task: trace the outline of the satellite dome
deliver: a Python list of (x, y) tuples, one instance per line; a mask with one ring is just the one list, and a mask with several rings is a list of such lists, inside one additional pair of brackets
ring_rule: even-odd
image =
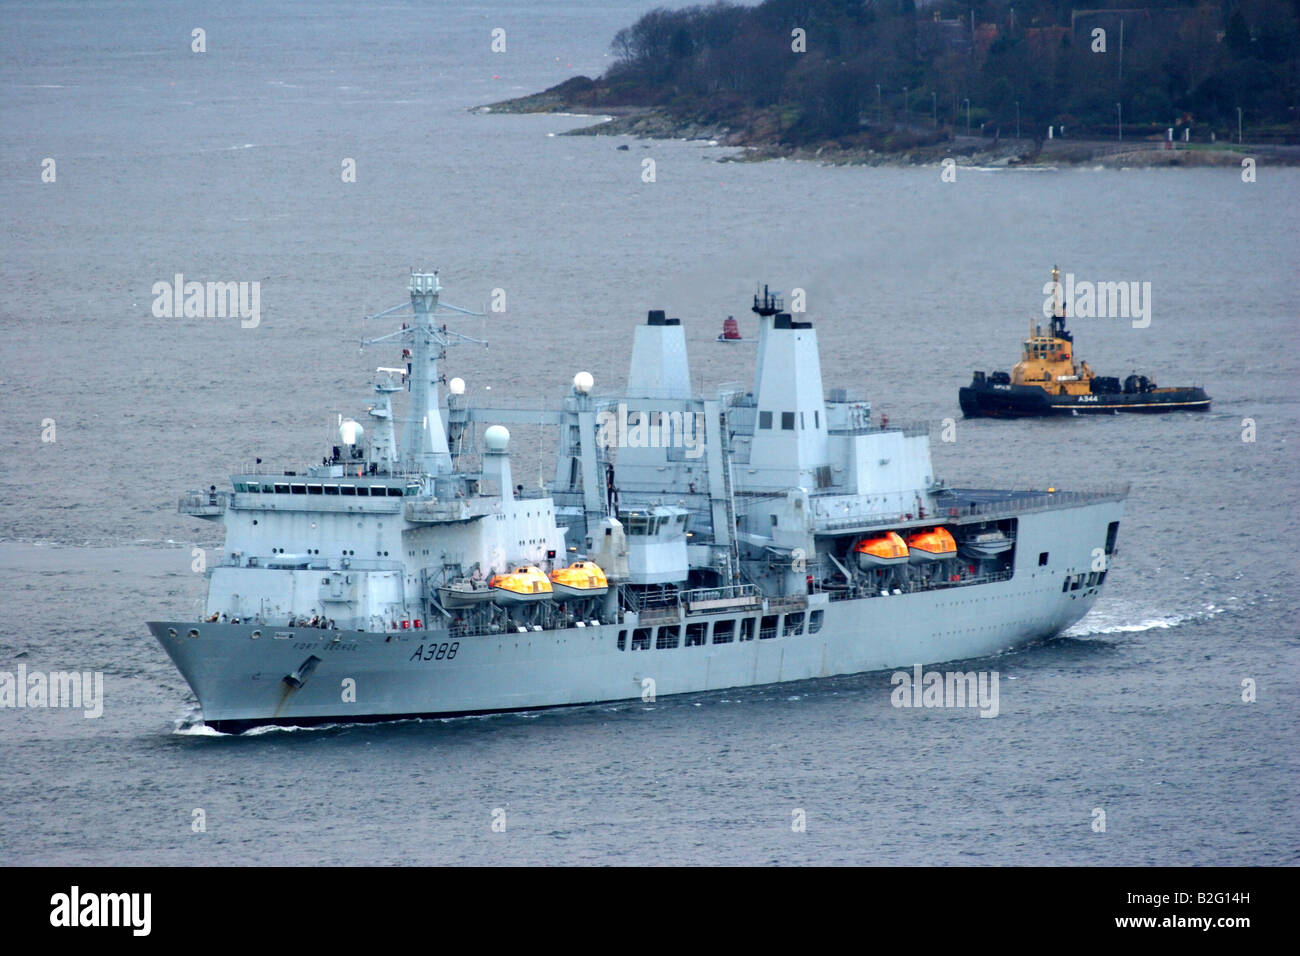
[(364, 435), (364, 428), (357, 422), (351, 419), (347, 419), (339, 424), (339, 432), (340, 438), (345, 445), (352, 446), (358, 444)]
[(587, 394), (592, 388), (594, 384), (594, 378), (589, 372), (581, 371), (574, 376), (573, 382), (574, 388), (579, 394)]
[(465, 391), (465, 382), (463, 378), (455, 377), (449, 381), (448, 386), (450, 393), (454, 395), (462, 395)]
[(486, 429), (484, 436), (485, 445), (490, 452), (504, 452), (508, 446), (510, 435), (508, 429), (501, 425), (493, 425)]

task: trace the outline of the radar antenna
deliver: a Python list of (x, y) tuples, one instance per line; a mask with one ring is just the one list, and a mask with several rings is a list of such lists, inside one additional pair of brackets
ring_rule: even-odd
[(756, 291), (752, 311), (761, 316), (771, 316), (783, 311), (784, 305), (780, 290), (769, 290), (767, 285), (763, 285), (761, 297)]

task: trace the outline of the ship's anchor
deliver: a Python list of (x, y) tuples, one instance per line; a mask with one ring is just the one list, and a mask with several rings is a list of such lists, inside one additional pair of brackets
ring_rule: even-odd
[(295, 690), (301, 688), (322, 659), (312, 654), (299, 665), (297, 669), (284, 676), (283, 681)]

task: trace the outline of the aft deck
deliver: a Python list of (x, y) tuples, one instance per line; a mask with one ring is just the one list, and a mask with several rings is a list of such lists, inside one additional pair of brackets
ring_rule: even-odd
[(932, 526), (936, 523), (959, 524), (1016, 516), (1038, 511), (1048, 511), (1105, 501), (1122, 500), (1129, 493), (1129, 484), (1123, 484), (1095, 490), (1001, 489), (943, 488), (932, 493), (933, 507), (922, 507), (909, 511), (840, 511), (828, 507), (822, 510), (814, 497), (812, 504), (812, 530), (816, 533), (847, 533), (885, 528), (900, 530)]

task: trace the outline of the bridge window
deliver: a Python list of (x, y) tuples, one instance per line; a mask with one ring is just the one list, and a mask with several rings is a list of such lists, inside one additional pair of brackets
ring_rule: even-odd
[(797, 636), (801, 634), (803, 630), (804, 620), (805, 616), (803, 612), (794, 612), (786, 615), (784, 631), (784, 636)]
[(794, 412), (782, 412), (781, 425), (782, 423), (782, 430), (794, 430)]
[(760, 632), (759, 635), (760, 639), (771, 639), (777, 636), (778, 615), (764, 615), (761, 620)]
[(289, 494), (290, 489), (288, 484), (274, 484), (274, 492), (281, 494)]
[(368, 497), (370, 493), (369, 488), (362, 486), (356, 486), (354, 490), (356, 495), (359, 496)]
[(390, 487), (386, 490), (389, 497), (403, 497), (403, 490), (399, 487)]
[(752, 617), (748, 617), (740, 620), (740, 641), (754, 641), (757, 619)]
[(773, 413), (770, 411), (759, 411), (759, 429), (771, 429), (773, 426)]
[(678, 646), (680, 634), (680, 626), (676, 625), (659, 627), (656, 639), (656, 649), (673, 649)]
[(810, 613), (808, 632), (810, 634), (816, 634), (822, 629), (824, 622), (824, 610), (815, 610)]
[(1040, 552), (1038, 560), (1038, 566), (1047, 566), (1049, 557), (1049, 552)]
[(322, 486), (318, 485), (307, 485), (307, 493), (311, 495), (322, 495)]
[(647, 650), (651, 647), (652, 628), (647, 627), (634, 629), (631, 645), (631, 650)]
[(356, 496), (357, 492), (355, 486), (345, 485), (338, 488), (342, 496)]
[(685, 646), (703, 646), (706, 642), (707, 632), (708, 626), (707, 622), (697, 622), (686, 625), (686, 633)]
[(336, 485), (324, 485), (323, 490), (325, 495), (330, 495), (337, 496), (339, 493), (339, 487)]
[(713, 641), (714, 645), (734, 642), (736, 620), (724, 620), (715, 622), (713, 628)]
[(300, 495), (306, 494), (306, 484), (291, 484), (290, 486), (291, 494)]
[(623, 629), (618, 632), (617, 642), (617, 646), (620, 651), (626, 650), (627, 629)]

